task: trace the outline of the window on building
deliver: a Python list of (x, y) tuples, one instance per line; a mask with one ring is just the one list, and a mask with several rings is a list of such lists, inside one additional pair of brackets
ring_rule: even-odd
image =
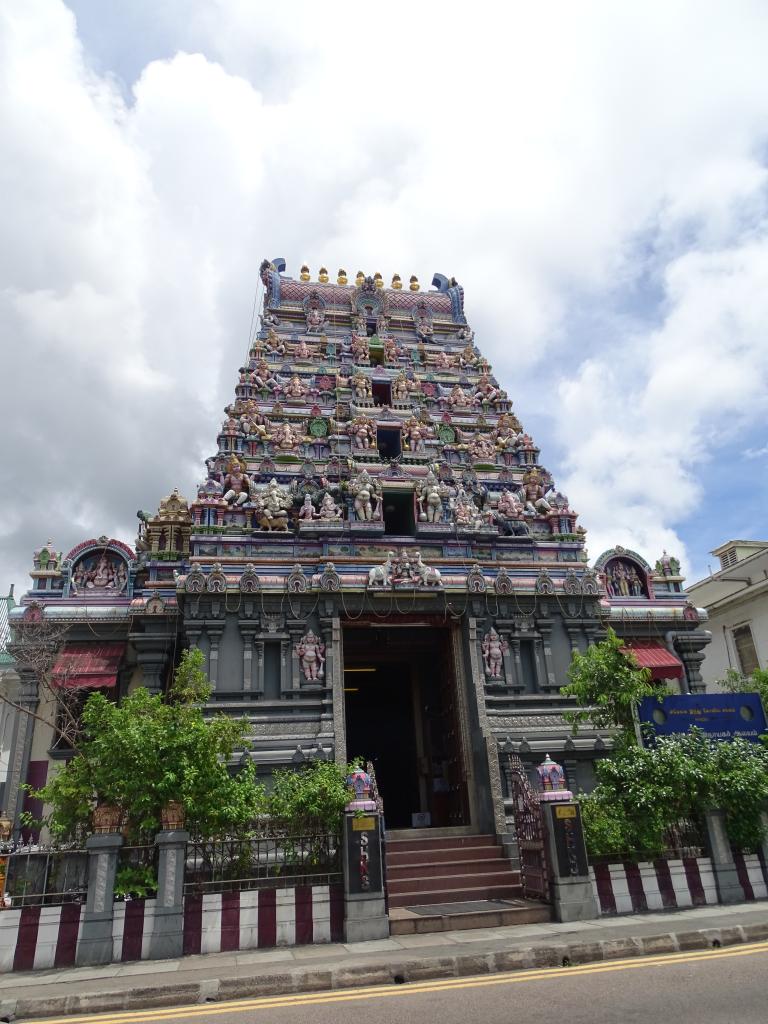
[(721, 568), (724, 569), (730, 567), (736, 563), (737, 557), (735, 548), (731, 548), (720, 555)]
[(380, 406), (386, 406), (391, 404), (391, 385), (390, 381), (384, 381), (374, 380), (372, 383), (372, 394), (375, 405)]
[(385, 533), (397, 535), (415, 535), (414, 497), (412, 492), (406, 493), (386, 493), (384, 499), (384, 513)]
[(745, 624), (734, 628), (731, 631), (740, 670), (744, 676), (749, 676), (760, 667), (750, 624)]
[(398, 457), (401, 453), (401, 429), (399, 424), (393, 428), (385, 427), (379, 427), (377, 431), (377, 447), (382, 459), (389, 460)]

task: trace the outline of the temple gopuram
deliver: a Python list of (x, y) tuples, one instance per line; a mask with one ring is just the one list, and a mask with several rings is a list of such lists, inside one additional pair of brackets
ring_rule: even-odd
[[(233, 394), (197, 492), (190, 501), (173, 490), (154, 514), (142, 513), (135, 547), (105, 536), (85, 540), (65, 555), (50, 542), (34, 554), (33, 587), (12, 612), (12, 621), (67, 625), (52, 670), (53, 684), (83, 691), (102, 686), (118, 699), (137, 685), (163, 690), (185, 645), (205, 652), (214, 709), (249, 718), (253, 743), (249, 753), (262, 773), (316, 759), (348, 760), (358, 756), (374, 762), (389, 828), (453, 828), (499, 836), (510, 833), (513, 809), (503, 769), (503, 752), (514, 751), (531, 770), (548, 753), (564, 765), (570, 789), (591, 788), (594, 759), (609, 749), (611, 737), (586, 728), (574, 735), (562, 715), (570, 705), (561, 695), (573, 651), (583, 651), (612, 625), (654, 675), (687, 690), (702, 689), (698, 670), (709, 635), (701, 627), (704, 615), (687, 601), (676, 561), (665, 557), (652, 569), (638, 554), (616, 547), (589, 566), (583, 529), (474, 339), (460, 284), (438, 273), (425, 292), (417, 280), (348, 274), (288, 277), (282, 259), (262, 262), (261, 322), (233, 379)], [(19, 715), (11, 747), (6, 813), (15, 818), (21, 809), (18, 782), (43, 783), (53, 762), (71, 755), (42, 696), (32, 664), (18, 665), (22, 704), (50, 721)]]

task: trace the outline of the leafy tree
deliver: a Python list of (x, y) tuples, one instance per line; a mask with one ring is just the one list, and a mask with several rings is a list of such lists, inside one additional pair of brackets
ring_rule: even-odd
[(310, 820), (323, 830), (335, 831), (340, 828), (344, 808), (351, 798), (346, 782), (346, 776), (353, 766), (345, 769), (332, 762), (320, 761), (296, 769), (279, 769), (273, 773), (273, 787), (268, 800), (269, 813), (278, 818), (300, 822)]
[(186, 811), (187, 826), (208, 836), (243, 826), (264, 809), (265, 795), (255, 778), (255, 767), (249, 762), (234, 778), (226, 768), (234, 750), (247, 746), (247, 722), (218, 714), (206, 718), (202, 707), (212, 690), (203, 670), (203, 653), (196, 649), (184, 652), (166, 700), (140, 687), (116, 706), (100, 693), (91, 694), (84, 707), (78, 753), (45, 787), (32, 793), (52, 808), (47, 821), (54, 835), (62, 837), (87, 829), (95, 803), (116, 804), (122, 811), (129, 840), (155, 833), (161, 826), (161, 809), (170, 801), (179, 801)]
[(633, 713), (643, 698), (659, 694), (661, 688), (651, 682), (650, 671), (638, 666), (634, 658), (622, 651), (622, 642), (609, 627), (606, 639), (589, 647), (586, 653), (574, 652), (568, 674), (571, 683), (561, 688), (562, 695), (577, 698), (579, 709), (565, 713), (565, 718), (577, 732), (580, 725), (591, 724), (598, 729), (621, 729), (624, 742), (633, 743), (634, 721)]

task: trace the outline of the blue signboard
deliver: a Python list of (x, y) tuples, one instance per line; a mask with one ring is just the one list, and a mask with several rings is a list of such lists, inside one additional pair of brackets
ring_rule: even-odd
[(651, 725), (657, 736), (665, 736), (687, 732), (694, 726), (713, 739), (727, 740), (739, 737), (752, 742), (757, 742), (760, 735), (768, 731), (765, 713), (758, 693), (742, 693), (736, 694), (718, 693), (698, 695), (684, 694), (666, 696), (660, 701), (652, 697), (645, 698), (640, 702), (639, 717), (641, 725)]

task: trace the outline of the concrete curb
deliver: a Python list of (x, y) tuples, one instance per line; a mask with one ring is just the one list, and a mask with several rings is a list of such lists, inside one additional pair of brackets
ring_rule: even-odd
[(247, 998), (423, 981), (433, 979), (479, 975), (537, 968), (555, 967), (720, 947), (768, 940), (768, 922), (739, 926), (661, 933), (640, 938), (619, 938), (589, 942), (546, 944), (487, 953), (447, 955), (421, 958), (393, 958), (384, 963), (342, 966), (294, 968), (278, 973), (263, 973), (240, 978), (210, 978), (196, 983), (170, 984), (166, 982), (121, 991), (0, 1000), (0, 1021), (11, 1021), (24, 1018), (126, 1011)]

